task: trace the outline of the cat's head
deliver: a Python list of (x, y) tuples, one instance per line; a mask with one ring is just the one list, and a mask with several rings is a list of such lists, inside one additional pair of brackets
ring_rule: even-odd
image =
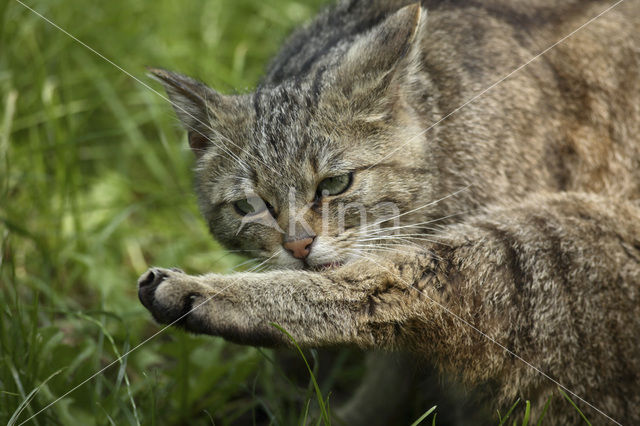
[(430, 185), (423, 177), (434, 174), (425, 161), (424, 139), (418, 113), (407, 105), (405, 94), (411, 90), (411, 75), (419, 50), (416, 46), (425, 13), (418, 4), (398, 10), (371, 30), (346, 43), (340, 43), (315, 61), (306, 73), (274, 84), (262, 84), (254, 94), (224, 96), (191, 78), (159, 69), (150, 72), (164, 84), (178, 116), (188, 131), (189, 144), (197, 158), (196, 179), (200, 208), (214, 236), (227, 247), (245, 251), (250, 257), (271, 258), (271, 263), (290, 268), (320, 268), (342, 264), (388, 246), (378, 228), (399, 224), (399, 215), (409, 211), (430, 196)]

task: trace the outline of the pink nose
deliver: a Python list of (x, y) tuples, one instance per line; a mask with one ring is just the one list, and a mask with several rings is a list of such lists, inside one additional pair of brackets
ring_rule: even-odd
[(290, 251), (295, 258), (300, 259), (305, 259), (309, 254), (311, 250), (311, 245), (315, 239), (310, 237), (308, 238), (286, 242), (283, 245), (286, 250)]

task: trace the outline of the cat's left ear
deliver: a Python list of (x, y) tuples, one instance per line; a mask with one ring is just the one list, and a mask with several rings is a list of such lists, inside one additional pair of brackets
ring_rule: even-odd
[(222, 128), (232, 119), (234, 115), (238, 115), (237, 105), (232, 96), (224, 96), (195, 79), (173, 72), (157, 68), (148, 68), (149, 73), (164, 86), (170, 101), (178, 117), (188, 133), (189, 144), (196, 157), (199, 157), (212, 146)]
[(349, 98), (357, 103), (370, 101), (376, 97), (383, 96), (385, 91), (392, 83), (400, 62), (405, 58), (412, 61), (411, 54), (421, 26), (425, 23), (427, 11), (422, 9), (420, 3), (415, 3), (404, 7), (387, 17), (384, 21), (362, 36), (351, 46), (337, 67), (335, 84)]

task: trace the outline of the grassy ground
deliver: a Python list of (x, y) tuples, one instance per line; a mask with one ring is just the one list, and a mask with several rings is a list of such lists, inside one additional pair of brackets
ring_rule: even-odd
[[(137, 299), (135, 281), (149, 265), (179, 266), (191, 273), (226, 272), (243, 261), (212, 242), (196, 209), (191, 180), (192, 156), (170, 108), (161, 98), (13, 0), (0, 0), (0, 422), (19, 424), (39, 412), (29, 424), (228, 424), (238, 419), (271, 418), (273, 424), (300, 424), (307, 407), (316, 404), (312, 388), (296, 386), (271, 361), (273, 353), (229, 344), (219, 339), (191, 336), (170, 328), (89, 381), (84, 380), (160, 330)], [(201, 78), (223, 92), (250, 90), (258, 80), (266, 62), (292, 27), (313, 15), (325, 0), (175, 0), (133, 1), (30, 0), (30, 6), (138, 78), (158, 89), (145, 75), (144, 66), (161, 66)], [(357, 373), (339, 366), (345, 359), (339, 355), (333, 372), (320, 386), (325, 396), (337, 380)], [(38, 412), (61, 397), (53, 406)]]
[[(178, 265), (189, 272), (227, 271), (242, 260), (222, 250), (210, 237), (198, 214), (191, 188), (192, 155), (168, 103), (13, 0), (0, 0), (0, 223), (0, 423), (6, 423), (30, 392), (50, 378), (19, 417), (21, 422), (159, 329), (136, 298), (135, 279), (150, 265)], [(248, 0), (130, 1), (30, 0), (30, 6), (132, 74), (158, 89), (145, 75), (145, 66), (162, 66), (202, 78), (223, 92), (254, 87), (266, 62), (292, 27), (312, 15), (322, 1)], [(210, 415), (221, 425), (260, 406), (282, 421), (303, 411), (306, 394), (292, 386), (290, 391), (302, 401), (286, 413), (281, 402), (289, 397), (282, 389), (252, 399), (252, 385), (267, 389), (277, 371), (257, 349), (230, 345), (219, 339), (193, 337), (176, 330), (167, 330), (33, 419), (34, 424), (173, 424), (182, 422), (211, 424)]]

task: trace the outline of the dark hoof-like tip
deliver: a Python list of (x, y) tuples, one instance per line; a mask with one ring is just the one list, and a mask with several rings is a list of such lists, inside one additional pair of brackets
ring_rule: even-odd
[(158, 270), (151, 269), (142, 275), (138, 281), (138, 295), (141, 302), (147, 309), (151, 310), (154, 299), (155, 291), (158, 286), (166, 277), (166, 275)]
[(142, 275), (138, 281), (138, 288), (143, 287), (153, 283), (155, 279), (155, 274), (153, 270), (149, 270), (143, 276)]

